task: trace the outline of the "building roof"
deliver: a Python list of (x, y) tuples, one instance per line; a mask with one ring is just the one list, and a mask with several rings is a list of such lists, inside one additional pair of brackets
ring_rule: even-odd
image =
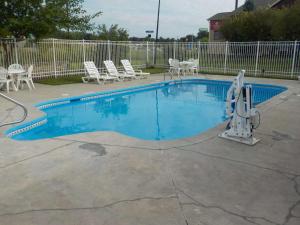
[[(274, 4), (279, 2), (283, 0), (251, 0), (254, 6), (254, 10), (263, 9), (267, 9), (271, 8)], [(240, 12), (244, 10), (244, 5), (243, 5), (239, 7), (235, 10), (232, 12)]]
[(232, 15), (233, 15), (233, 12), (220, 12), (222, 13), (218, 13), (213, 16), (207, 19), (210, 20), (222, 20), (227, 18)]
[[(263, 9), (268, 9), (279, 3), (279, 2), (283, 0), (251, 0), (254, 5), (254, 10)], [(229, 17), (230, 16), (243, 11), (244, 9), (244, 5), (242, 5), (235, 10), (231, 12), (226, 12), (218, 13), (213, 16), (207, 19), (210, 21), (211, 20), (223, 20)]]

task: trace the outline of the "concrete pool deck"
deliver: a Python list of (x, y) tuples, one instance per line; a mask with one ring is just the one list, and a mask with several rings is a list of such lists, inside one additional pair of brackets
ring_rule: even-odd
[[(2, 135), (7, 128), (0, 128), (0, 225), (105, 225), (202, 225), (246, 225), (250, 224), (269, 225), (300, 225), (300, 81), (245, 78), (250, 82), (282, 85), (288, 87), (287, 91), (258, 106), (262, 115), (262, 123), (254, 135), (262, 140), (253, 147), (221, 139), (216, 136), (225, 128), (225, 123), (197, 136), (180, 140), (164, 142), (144, 141), (111, 132), (96, 132), (73, 135), (38, 141), (14, 141)], [(138, 80), (101, 86), (94, 84), (77, 84), (57, 86), (36, 85), (36, 89), (30, 92), (26, 90), (11, 93), (8, 95), (24, 103), (29, 109), (28, 121), (44, 114), (32, 106), (42, 101), (104, 90), (115, 89), (164, 80), (162, 76), (152, 76), (147, 80)], [(7, 113), (13, 106), (1, 99), (0, 115)], [(196, 77), (211, 79), (232, 80), (233, 77), (201, 75)]]

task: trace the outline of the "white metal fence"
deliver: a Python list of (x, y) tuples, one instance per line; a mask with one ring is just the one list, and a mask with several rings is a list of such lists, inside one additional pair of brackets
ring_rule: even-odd
[(168, 58), (175, 58), (181, 60), (187, 60), (190, 58), (199, 58), (200, 71), (207, 73), (228, 74), (236, 73), (241, 69), (246, 69), (247, 75), (261, 77), (274, 77), (290, 79), (296, 79), (300, 74), (300, 42), (213, 42), (209, 43), (195, 42), (190, 43), (184, 42), (163, 43), (145, 42), (122, 42), (100, 41), (72, 40), (49, 39), (36, 42), (26, 41), (17, 42), (14, 40), (0, 39), (0, 66), (6, 67), (13, 63), (18, 63), (26, 67), (32, 64), (34, 65), (34, 78), (76, 75), (84, 73), (83, 61), (94, 61), (99, 69), (103, 69), (103, 60), (111, 59), (119, 67), (121, 59), (129, 59), (136, 67), (145, 67), (151, 65), (168, 67)]

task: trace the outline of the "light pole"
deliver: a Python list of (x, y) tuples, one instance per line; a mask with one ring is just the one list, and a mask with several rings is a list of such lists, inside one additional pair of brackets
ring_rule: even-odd
[(235, 3), (235, 9), (239, 8), (238, 7), (238, 0), (236, 0)]
[(158, 5), (158, 9), (157, 20), (156, 33), (155, 46), (155, 50), (154, 55), (155, 53), (154, 60), (154, 64), (156, 64), (156, 57), (157, 49), (158, 35), (159, 27), (160, 11), (160, 3), (161, 1), (159, 0)]

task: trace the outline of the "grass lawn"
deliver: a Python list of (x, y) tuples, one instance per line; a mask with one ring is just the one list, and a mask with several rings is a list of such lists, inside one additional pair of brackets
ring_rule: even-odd
[(82, 79), (81, 78), (82, 76), (75, 75), (73, 76), (66, 76), (54, 78), (52, 77), (46, 78), (35, 80), (35, 83), (38, 83), (48, 85), (61, 85), (77, 83), (82, 83)]
[(152, 68), (147, 68), (143, 69), (143, 72), (146, 72), (152, 74), (156, 74), (163, 73), (169, 71), (165, 68), (161, 68), (151, 67)]
[[(52, 77), (40, 79), (35, 80), (35, 83), (38, 83), (48, 85), (61, 85), (78, 83), (82, 83), (82, 79), (80, 78), (83, 76), (75, 75), (73, 76), (65, 76), (54, 78)], [(167, 71), (167, 69), (163, 68), (153, 68), (155, 67), (151, 68), (143, 69), (143, 72), (147, 72), (152, 74), (156, 74), (163, 73)]]

